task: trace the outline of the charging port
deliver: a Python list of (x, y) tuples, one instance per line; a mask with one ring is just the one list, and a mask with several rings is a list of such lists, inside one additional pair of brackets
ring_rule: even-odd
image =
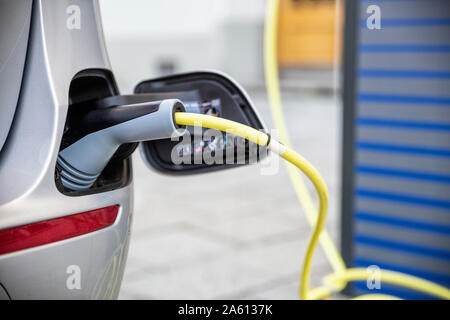
[[(83, 137), (90, 133), (88, 128), (84, 127), (81, 121), (86, 114), (94, 109), (99, 108), (98, 104), (93, 102), (110, 97), (120, 95), (112, 73), (108, 70), (98, 69), (88, 69), (78, 73), (72, 80), (69, 91), (69, 103), (67, 116), (63, 135), (60, 147), (61, 151)], [(63, 193), (69, 196), (79, 196), (113, 190), (126, 186), (131, 182), (132, 172), (131, 161), (130, 156), (137, 146), (137, 143), (127, 143), (120, 146), (94, 183), (89, 189), (80, 191), (74, 191), (64, 187), (61, 180), (62, 176), (62, 169), (58, 163), (55, 172), (55, 179), (58, 190)]]

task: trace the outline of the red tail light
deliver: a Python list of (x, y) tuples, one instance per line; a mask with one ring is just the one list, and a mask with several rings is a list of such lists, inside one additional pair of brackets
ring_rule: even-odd
[(59, 241), (95, 231), (106, 227), (112, 225), (115, 221), (118, 213), (119, 205), (115, 205), (107, 207), (53, 219), (47, 220), (7, 229), (0, 230), (0, 254), (4, 254), (34, 247)]

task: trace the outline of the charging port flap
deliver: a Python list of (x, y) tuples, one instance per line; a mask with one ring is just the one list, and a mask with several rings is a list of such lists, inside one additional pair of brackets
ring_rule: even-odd
[[(252, 104), (250, 99), (244, 90), (231, 78), (221, 73), (208, 71), (177, 74), (164, 77), (140, 82), (135, 88), (135, 95), (145, 95), (149, 99), (155, 100), (166, 99), (178, 99), (182, 101), (187, 112), (204, 114), (229, 119), (265, 131), (265, 127)], [(207, 134), (205, 129), (188, 127), (189, 139), (178, 139), (174, 141), (167, 139), (148, 141), (141, 143), (141, 153), (145, 161), (160, 172), (171, 174), (190, 174), (230, 168), (259, 161), (267, 155), (267, 150), (252, 143), (247, 142), (225, 133), (211, 136)], [(174, 162), (174, 157), (178, 158)]]

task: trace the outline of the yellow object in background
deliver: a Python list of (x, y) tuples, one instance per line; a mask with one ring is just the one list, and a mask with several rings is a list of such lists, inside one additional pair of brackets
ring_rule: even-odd
[[(300, 68), (332, 68), (336, 50), (340, 57), (340, 45), (335, 43), (335, 25), (341, 26), (341, 18), (336, 25), (335, 0), (281, 0), (279, 9), (278, 44), (278, 60), (280, 67), (285, 68), (299, 67)], [(342, 17), (342, 12), (337, 16)], [(340, 41), (341, 37), (336, 41)]]

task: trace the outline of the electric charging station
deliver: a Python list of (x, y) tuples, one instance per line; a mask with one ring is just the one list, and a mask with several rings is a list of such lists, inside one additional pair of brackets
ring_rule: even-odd
[[(342, 175), (343, 186), (342, 203), (341, 244), (342, 252), (347, 265), (357, 267), (376, 266), (417, 276), (450, 287), (450, 130), (448, 122), (450, 118), (450, 73), (446, 70), (450, 70), (450, 3), (444, 0), (420, 1), (346, 1), (343, 103), (344, 107)], [(364, 282), (357, 282), (347, 288), (349, 293), (383, 293), (396, 295), (408, 299), (431, 298), (424, 294), (383, 283), (380, 290), (369, 290)], [(367, 20), (374, 4), (381, 18), (381, 28), (369, 28)]]

